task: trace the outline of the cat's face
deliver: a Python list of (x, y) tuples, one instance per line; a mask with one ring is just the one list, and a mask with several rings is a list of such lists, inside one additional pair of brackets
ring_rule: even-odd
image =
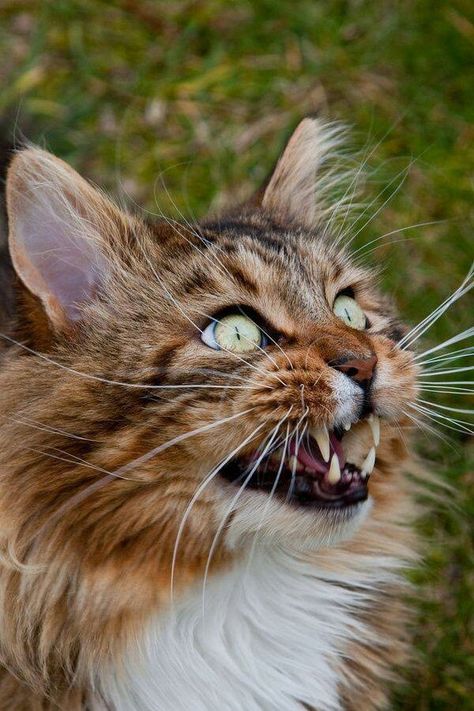
[[(188, 497), (206, 480), (205, 496), (213, 496), (217, 525), (225, 520), (228, 539), (253, 533), (321, 545), (347, 534), (370, 508), (371, 477), (381, 437), (391, 441), (415, 392), (415, 371), (411, 353), (396, 347), (403, 333), (391, 310), (374, 285), (373, 275), (351, 264), (351, 260), (327, 239), (277, 227), (261, 215), (249, 214), (239, 221), (201, 226), (199, 242), (189, 231), (173, 239), (169, 249), (170, 258), (176, 260), (173, 301), (165, 306), (174, 313), (172, 331), (175, 343), (166, 349), (166, 364), (161, 374), (159, 351), (156, 358), (156, 385), (198, 385), (165, 396), (177, 419), (185, 418), (186, 425), (175, 434), (210, 424), (208, 431), (186, 440), (177, 449), (162, 453), (165, 461), (171, 459), (192, 476)], [(148, 404), (149, 415), (159, 418), (163, 408), (163, 391), (156, 389), (157, 400)]]
[[(59, 531), (70, 530), (78, 545), (88, 535), (95, 555), (136, 555), (137, 547), (156, 548), (167, 563), (186, 555), (207, 561), (210, 549), (216, 560), (257, 537), (301, 547), (326, 545), (345, 537), (394, 491), (387, 488), (392, 471), (406, 454), (399, 431), (409, 402), (416, 396), (416, 370), (411, 353), (397, 346), (403, 332), (388, 302), (377, 290), (373, 274), (360, 268), (313, 216), (313, 175), (325, 138), (317, 122), (306, 121), (293, 137), (259, 205), (243, 208), (226, 219), (193, 227), (167, 223), (151, 226), (124, 216), (56, 160), (31, 150), (19, 155), (10, 174), (9, 195), (12, 254), (19, 276), (39, 301), (33, 303), (25, 291), (22, 329), (28, 331), (28, 347), (46, 353), (46, 359), (18, 349), (10, 365), (7, 406), (13, 413), (20, 403), (25, 416), (49, 429), (32, 431), (36, 454), (23, 452), (22, 476), (37, 479), (38, 492), (13, 487), (11, 505), (25, 512), (35, 506), (40, 512), (35, 529), (51, 525)], [(300, 163), (311, 148), (317, 156), (303, 170)]]

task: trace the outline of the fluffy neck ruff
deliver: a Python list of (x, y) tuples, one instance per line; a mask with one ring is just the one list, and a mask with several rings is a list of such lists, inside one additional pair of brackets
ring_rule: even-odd
[[(116, 668), (102, 684), (104, 698), (118, 711), (175, 711), (186, 708), (195, 711), (223, 708), (229, 711), (275, 709), (294, 711), (309, 707), (334, 711), (344, 708), (344, 688), (353, 685), (354, 665), (365, 665), (366, 693), (370, 691), (370, 677), (374, 660), (364, 651), (378, 649), (379, 663), (384, 666), (383, 658), (391, 656), (390, 648), (398, 644), (395, 619), (391, 630), (386, 613), (404, 585), (401, 570), (406, 564), (400, 542), (392, 547), (377, 546), (371, 551), (366, 538), (375, 534), (372, 524), (372, 532), (364, 526), (357, 540), (348, 545), (304, 556), (279, 547), (255, 548), (251, 556), (208, 581), (204, 596), (201, 584), (175, 605), (174, 611), (151, 620), (143, 636), (129, 648), (120, 674)], [(379, 626), (383, 613), (386, 638)], [(380, 708), (367, 700), (366, 709)]]

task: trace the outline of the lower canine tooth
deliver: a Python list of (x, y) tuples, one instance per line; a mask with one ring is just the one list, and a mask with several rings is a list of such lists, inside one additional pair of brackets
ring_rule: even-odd
[(340, 481), (341, 477), (341, 473), (338, 458), (335, 453), (332, 458), (329, 470), (327, 476), (328, 481), (332, 484), (336, 484)]
[(374, 447), (372, 447), (369, 452), (363, 463), (361, 468), (362, 474), (366, 476), (371, 473), (374, 467), (376, 456), (376, 452)]
[(293, 455), (289, 458), (288, 463), (289, 467), (291, 471), (301, 471), (303, 468), (299, 461), (295, 455)]
[(380, 422), (378, 416), (371, 414), (368, 419), (368, 423), (372, 433), (373, 441), (376, 448), (380, 441)]

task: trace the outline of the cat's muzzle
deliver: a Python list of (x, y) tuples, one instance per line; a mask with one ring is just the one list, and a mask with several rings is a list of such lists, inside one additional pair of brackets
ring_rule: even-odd
[(376, 461), (376, 449), (380, 440), (380, 425), (378, 416), (372, 415), (355, 423), (329, 431), (325, 428), (310, 427), (301, 438), (292, 438), (286, 445), (277, 444), (262, 456), (262, 452), (257, 451), (228, 463), (221, 473), (227, 480), (239, 486), (264, 492), (293, 504), (325, 508), (343, 508), (366, 500), (368, 496), (368, 482)]

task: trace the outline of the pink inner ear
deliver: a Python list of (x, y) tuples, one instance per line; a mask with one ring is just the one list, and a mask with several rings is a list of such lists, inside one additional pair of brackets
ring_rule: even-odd
[[(75, 321), (81, 317), (80, 305), (92, 300), (104, 275), (106, 267), (105, 259), (98, 246), (84, 230), (91, 225), (84, 221), (81, 226), (80, 217), (69, 214), (55, 214), (51, 205), (27, 205), (21, 213), (15, 216), (12, 246), (12, 253), (19, 275), (31, 291), (41, 298), (45, 305), (52, 302), (59, 303), (61, 309), (68, 320)], [(73, 224), (69, 225), (65, 219), (70, 219)]]

